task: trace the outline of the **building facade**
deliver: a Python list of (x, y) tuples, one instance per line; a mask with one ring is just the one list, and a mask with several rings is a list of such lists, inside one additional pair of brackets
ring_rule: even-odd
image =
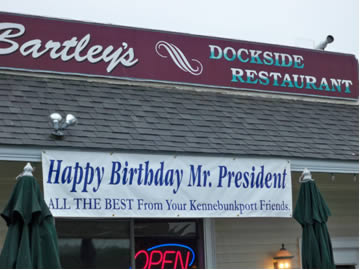
[[(241, 42), (169, 33), (115, 27), (121, 42), (107, 41), (108, 26), (17, 15), (0, 14), (0, 134), (0, 206), (4, 207), (18, 175), (28, 161), (36, 168), (34, 175), (43, 187), (46, 201), (55, 218), (63, 268), (191, 268), (273, 268), (273, 257), (283, 243), (293, 255), (292, 268), (301, 268), (301, 227), (291, 216), (300, 186), (298, 179), (305, 167), (309, 169), (332, 212), (328, 225), (337, 265), (358, 267), (359, 199), (358, 170), (358, 63), (354, 56), (264, 44)], [(62, 130), (64, 136), (57, 136), (49, 116), (54, 112), (75, 115), (79, 123)], [(153, 38), (150, 58), (158, 61), (144, 67), (148, 54), (140, 50)], [(194, 181), (182, 184), (181, 172), (185, 174), (189, 164)], [(7, 229), (5, 222), (0, 222), (0, 248), (4, 241)], [(111, 186), (103, 192), (106, 175), (104, 169), (112, 172), (107, 180)], [(207, 48), (205, 61), (200, 56), (201, 48)], [(156, 198), (164, 198), (164, 204), (156, 204)], [(189, 203), (172, 205), (178, 199)], [(132, 36), (127, 31), (144, 31)], [(184, 57), (193, 51), (194, 59)], [(51, 25), (41, 28), (45, 21)], [(160, 60), (168, 62), (164, 68)], [(219, 178), (212, 178), (216, 171)], [(151, 163), (159, 166), (150, 168)]]

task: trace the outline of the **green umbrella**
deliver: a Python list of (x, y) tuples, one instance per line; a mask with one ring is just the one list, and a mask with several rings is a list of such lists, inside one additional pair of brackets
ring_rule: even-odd
[(23, 176), (18, 179), (7, 206), (1, 214), (8, 226), (8, 231), (5, 242), (0, 255), (0, 268), (61, 268), (59, 257), (56, 231), (54, 225), (53, 218), (41, 194), (38, 184), (33, 176)]
[(303, 268), (335, 268), (333, 253), (330, 237), (326, 223), (331, 214), (329, 209), (319, 190), (316, 185), (315, 181), (311, 180), (311, 174), (306, 168), (302, 176), (301, 185), (299, 195), (294, 212), (293, 216), (301, 225), (303, 229), (302, 240), (302, 264)]

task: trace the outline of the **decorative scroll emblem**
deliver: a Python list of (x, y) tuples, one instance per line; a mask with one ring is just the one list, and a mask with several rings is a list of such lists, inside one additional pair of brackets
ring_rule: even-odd
[(164, 47), (169, 55), (172, 59), (175, 64), (182, 70), (185, 72), (188, 72), (193, 75), (197, 76), (201, 74), (203, 70), (203, 66), (200, 61), (199, 61), (195, 59), (191, 59), (191, 61), (195, 62), (195, 67), (191, 66), (191, 65), (181, 50), (173, 44), (169, 43), (165, 41), (160, 41), (156, 43), (155, 49), (158, 55), (164, 58), (167, 58), (168, 56), (162, 54), (158, 51), (163, 47)]

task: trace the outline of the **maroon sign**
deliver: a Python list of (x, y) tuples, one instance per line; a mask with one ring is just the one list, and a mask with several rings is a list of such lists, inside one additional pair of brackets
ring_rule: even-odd
[(351, 55), (257, 43), (165, 32), (52, 19), (0, 13), (0, 68), (28, 69), (43, 71), (59, 72), (128, 78), (232, 88), (242, 91), (247, 90), (268, 91), (295, 94), (354, 99), (358, 99), (358, 61)]

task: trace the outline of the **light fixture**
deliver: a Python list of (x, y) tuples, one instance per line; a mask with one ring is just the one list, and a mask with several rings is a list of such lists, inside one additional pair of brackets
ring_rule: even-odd
[(74, 115), (70, 114), (67, 114), (65, 120), (63, 120), (62, 116), (58, 113), (55, 112), (50, 115), (50, 119), (53, 125), (54, 130), (52, 133), (54, 136), (59, 137), (63, 137), (64, 135), (63, 130), (70, 126), (77, 124), (77, 119)]
[(316, 46), (315, 49), (324, 50), (325, 50), (325, 49), (328, 44), (333, 42), (334, 41), (334, 37), (332, 35), (328, 35), (325, 40)]
[(274, 269), (290, 269), (291, 267), (291, 259), (294, 257), (285, 247), (283, 243), (281, 248), (276, 254), (273, 258), (274, 264)]

